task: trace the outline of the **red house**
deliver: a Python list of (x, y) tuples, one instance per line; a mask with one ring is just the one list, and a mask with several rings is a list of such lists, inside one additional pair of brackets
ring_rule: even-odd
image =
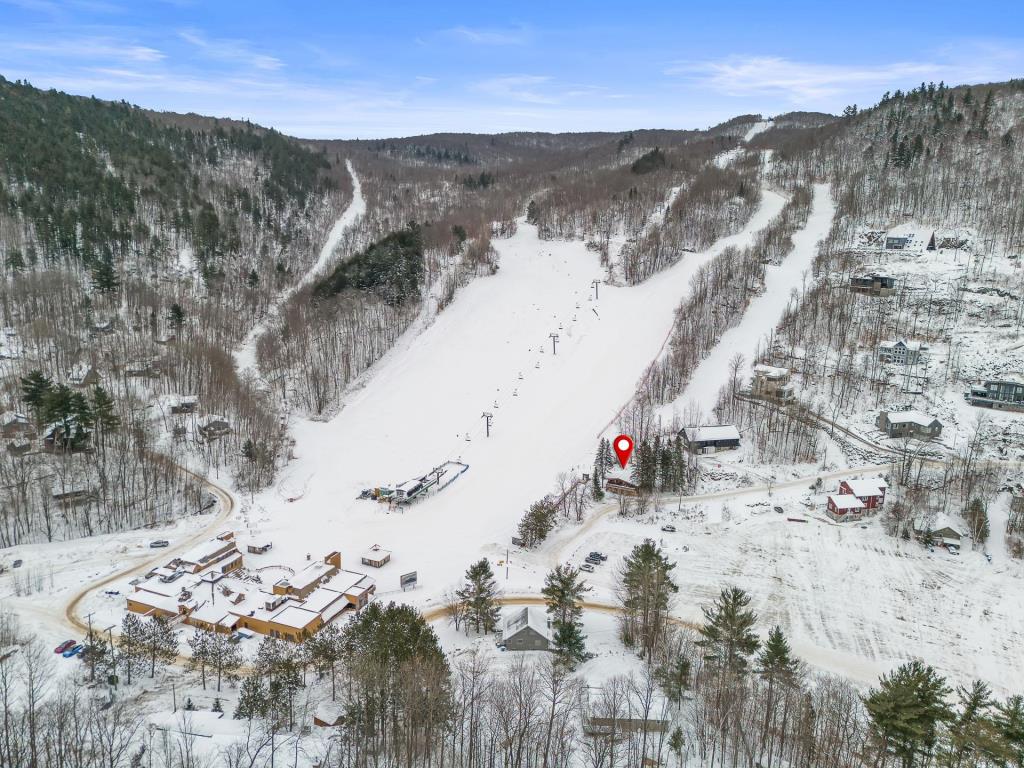
[(867, 510), (874, 510), (880, 508), (884, 505), (887, 484), (879, 478), (871, 479), (854, 479), (841, 481), (839, 488), (839, 493), (853, 495), (859, 499)]
[(830, 494), (827, 501), (827, 507), (826, 512), (830, 518), (838, 522), (852, 519), (857, 520), (861, 519), (864, 513), (865, 505), (855, 496), (851, 494), (838, 494), (834, 495)]

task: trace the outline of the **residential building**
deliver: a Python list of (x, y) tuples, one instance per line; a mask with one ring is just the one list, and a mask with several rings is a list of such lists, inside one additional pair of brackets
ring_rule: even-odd
[(904, 250), (910, 241), (910, 238), (905, 236), (887, 236), (885, 239), (885, 250)]
[(212, 415), (205, 418), (202, 423), (198, 426), (198, 430), (201, 436), (208, 441), (216, 439), (230, 433), (231, 429), (230, 423), (225, 417)]
[(841, 481), (839, 487), (839, 494), (843, 495), (847, 494), (852, 495), (859, 499), (867, 510), (875, 510), (880, 508), (884, 505), (887, 487), (887, 483), (879, 477), (870, 479), (850, 479)]
[(620, 469), (615, 468), (607, 473), (605, 483), (605, 490), (610, 493), (622, 496), (638, 496), (640, 492), (639, 486), (632, 481), (630, 470), (624, 468)]
[(860, 520), (864, 515), (865, 505), (856, 495), (839, 493), (841, 494), (830, 494), (827, 499), (826, 514), (832, 519), (838, 522), (850, 520)]
[(909, 410), (905, 411), (881, 411), (877, 417), (876, 426), (889, 437), (896, 438), (907, 437), (924, 440), (931, 439), (940, 435), (942, 430), (942, 424), (938, 419), (916, 410)]
[(919, 362), (925, 349), (921, 342), (904, 340), (900, 340), (880, 342), (877, 349), (877, 357), (880, 362), (898, 365), (914, 365)]
[(964, 526), (947, 515), (939, 513), (933, 517), (921, 516), (915, 518), (913, 525), (915, 535), (921, 540), (931, 544), (942, 546), (954, 546), (959, 547), (966, 534)]
[(67, 372), (66, 378), (68, 386), (75, 388), (83, 388), (96, 385), (100, 383), (100, 377), (97, 370), (92, 366), (88, 364), (77, 364)]
[(512, 613), (505, 622), (500, 643), (508, 650), (514, 651), (533, 650), (549, 650), (552, 642), (552, 637), (550, 625), (546, 615), (538, 608), (525, 607)]
[(1024, 377), (1017, 375), (1006, 375), (998, 379), (985, 380), (982, 384), (972, 386), (964, 398), (972, 405), (1002, 410), (1024, 410)]
[(795, 390), (790, 381), (790, 370), (785, 368), (759, 364), (753, 367), (753, 377), (751, 381), (751, 396), (788, 402), (795, 398)]
[(31, 420), (23, 413), (11, 411), (7, 411), (0, 415), (0, 435), (5, 439), (24, 438), (33, 439), (36, 435), (36, 430)]
[(892, 276), (875, 273), (867, 273), (869, 274), (850, 277), (850, 288), (853, 292), (873, 296), (887, 296), (891, 295), (895, 292), (896, 282), (896, 278)]
[(740, 444), (740, 435), (737, 428), (733, 425), (711, 425), (707, 426), (700, 426), (686, 427), (679, 433), (687, 449), (696, 454), (705, 454), (738, 448)]

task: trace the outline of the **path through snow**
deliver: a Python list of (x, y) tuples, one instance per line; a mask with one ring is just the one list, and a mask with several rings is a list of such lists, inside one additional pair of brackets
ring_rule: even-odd
[(659, 410), (659, 414), (667, 423), (674, 415), (685, 412), (690, 403), (697, 405), (706, 416), (716, 404), (719, 391), (728, 381), (730, 360), (738, 353), (745, 358), (744, 372), (754, 360), (755, 352), (778, 323), (791, 300), (792, 290), (801, 288), (805, 272), (810, 269), (817, 250), (817, 243), (827, 236), (835, 211), (828, 184), (817, 184), (814, 188), (812, 207), (806, 225), (793, 235), (793, 249), (779, 266), (766, 266), (765, 292), (750, 303), (740, 323), (723, 334), (719, 342), (694, 370), (688, 386), (677, 399)]
[(263, 319), (252, 328), (245, 339), (233, 353), (236, 367), (240, 374), (251, 369), (254, 373), (257, 369), (255, 357), (257, 341), (266, 329), (280, 306), (299, 289), (309, 284), (332, 263), (334, 255), (343, 235), (364, 215), (366, 208), (362, 194), (360, 180), (350, 160), (346, 160), (346, 167), (352, 180), (353, 194), (352, 199), (332, 227), (316, 261), (296, 284), (282, 293)]

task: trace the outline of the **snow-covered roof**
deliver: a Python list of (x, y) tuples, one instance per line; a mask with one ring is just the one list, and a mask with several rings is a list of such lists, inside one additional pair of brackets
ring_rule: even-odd
[(753, 367), (754, 374), (770, 378), (783, 378), (789, 375), (789, 371), (787, 368), (771, 366), (763, 364), (758, 364)]
[(298, 629), (302, 629), (308, 626), (312, 623), (319, 617), (319, 613), (294, 605), (289, 605), (282, 610), (272, 616), (270, 620), (281, 625)]
[(526, 607), (512, 613), (506, 620), (502, 637), (506, 639), (528, 627), (544, 637), (550, 639), (551, 635), (547, 620), (546, 614), (537, 609)]
[(874, 478), (870, 479), (852, 479), (844, 481), (850, 489), (852, 494), (858, 497), (880, 495), (883, 489), (887, 488), (885, 481), (879, 478)]
[(218, 624), (229, 615), (228, 604), (225, 599), (219, 603), (215, 604), (209, 601), (202, 602), (196, 609), (191, 612), (190, 617), (197, 620), (210, 624)]
[(390, 558), (391, 554), (391, 550), (387, 550), (375, 545), (362, 553), (361, 558), (374, 561), (378, 561)]
[(838, 510), (843, 510), (860, 509), (864, 508), (864, 503), (856, 496), (852, 494), (831, 494), (828, 498), (834, 508)]
[(901, 345), (910, 351), (921, 351), (923, 344), (919, 341), (911, 341), (900, 339), (900, 340), (880, 342), (879, 347), (883, 349), (895, 349), (896, 347)]
[(913, 423), (918, 425), (927, 427), (932, 425), (937, 419), (922, 412), (914, 410), (906, 411), (888, 412), (886, 417), (890, 423)]
[(914, 530), (920, 532), (928, 529), (934, 532), (949, 529), (957, 534), (961, 537), (965, 535), (965, 530), (963, 524), (946, 514), (942, 513), (938, 513), (929, 521), (923, 516), (919, 516), (914, 519)]
[(5, 411), (0, 417), (0, 424), (5, 427), (14, 424), (23, 424), (27, 425), (29, 422), (28, 418), (23, 413), (12, 411)]
[(225, 540), (214, 538), (194, 546), (178, 557), (180, 561), (204, 566), (222, 558), (233, 550), (238, 551), (234, 540)]
[(727, 440), (738, 440), (740, 437), (738, 430), (734, 425), (713, 425), (707, 426), (686, 427), (682, 430), (686, 439), (692, 442)]

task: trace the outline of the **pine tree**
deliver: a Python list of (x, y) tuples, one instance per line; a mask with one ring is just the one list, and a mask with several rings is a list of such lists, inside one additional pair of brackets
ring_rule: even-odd
[(47, 397), (53, 389), (54, 385), (53, 381), (47, 377), (39, 369), (34, 369), (21, 379), (22, 398), (26, 405), (36, 413), (38, 419), (43, 420), (41, 410)]
[(338, 665), (342, 660), (344, 651), (341, 633), (336, 624), (328, 624), (305, 643), (309, 652), (311, 663), (320, 674), (329, 674), (331, 679), (332, 701), (336, 699), (336, 674)]
[(206, 690), (207, 679), (206, 674), (210, 659), (210, 646), (213, 633), (199, 628), (187, 641), (191, 651), (188, 667), (190, 671), (200, 671), (202, 689)]
[(143, 638), (145, 652), (150, 668), (150, 678), (155, 677), (157, 667), (165, 665), (174, 661), (177, 655), (177, 641), (172, 627), (165, 618), (158, 616), (149, 620), (145, 627)]
[(594, 473), (592, 477), (592, 496), (595, 501), (599, 502), (603, 500), (605, 495), (601, 480), (599, 476), (597, 466), (595, 465)]
[(219, 633), (213, 633), (208, 649), (210, 670), (216, 677), (216, 691), (221, 692), (223, 679), (233, 680), (237, 671), (242, 663), (242, 654), (237, 645), (230, 640), (229, 636)]
[(585, 595), (590, 590), (581, 579), (579, 570), (569, 565), (558, 565), (547, 575), (542, 592), (554, 630), (554, 642), (555, 652), (571, 666), (586, 658), (585, 641), (581, 626), (582, 602)]
[(626, 557), (621, 571), (619, 595), (623, 610), (620, 626), (620, 633), (625, 646), (637, 648), (643, 658), (651, 659), (663, 640), (671, 597), (678, 589), (670, 575), (676, 564), (671, 563), (650, 538), (635, 546), (630, 555)]
[(878, 688), (871, 688), (864, 700), (873, 733), (884, 753), (893, 755), (907, 768), (914, 768), (920, 756), (927, 760), (932, 755), (939, 737), (939, 726), (951, 717), (946, 698), (950, 692), (945, 680), (932, 668), (916, 660), (901, 666), (893, 672), (882, 676)]
[(958, 687), (959, 710), (951, 719), (948, 725), (948, 745), (940, 757), (940, 764), (949, 768), (964, 768), (989, 762), (996, 764), (1003, 763), (1011, 757), (1012, 751), (1001, 735), (1000, 730), (992, 715), (994, 704), (989, 687), (983, 681), (974, 681), (970, 688)]
[(767, 681), (767, 687), (764, 719), (761, 736), (762, 750), (767, 743), (767, 765), (773, 764), (775, 740), (772, 735), (772, 724), (777, 706), (777, 689), (788, 688), (793, 685), (799, 670), (799, 663), (793, 656), (788, 642), (780, 626), (775, 626), (770, 631), (764, 646), (757, 658), (757, 673)]
[(1007, 759), (1011, 765), (1021, 768), (1024, 764), (1024, 698), (1020, 695), (1014, 695), (1001, 704), (996, 704), (993, 719), (994, 724), (1006, 747)]
[(499, 610), (496, 600), (498, 592), (492, 569), (489, 562), (484, 558), (470, 566), (465, 573), (465, 585), (455, 593), (466, 607), (467, 627), (471, 627), (477, 632), (490, 633), (496, 630), (499, 622)]
[(212, 707), (212, 712), (219, 713), (223, 713), (223, 707), (221, 703), (221, 699), (217, 696)]
[(119, 664), (125, 672), (127, 684), (131, 685), (133, 672), (140, 671), (143, 664), (146, 652), (145, 644), (146, 634), (146, 627), (138, 615), (130, 612), (124, 615), (121, 628), (121, 634), (118, 642), (119, 654)]
[(185, 322), (185, 314), (183, 309), (179, 303), (173, 303), (170, 307), (168, 313), (168, 321), (171, 327), (177, 332), (179, 333)]
[(120, 280), (111, 256), (105, 256), (97, 261), (92, 270), (92, 280), (95, 290), (101, 293), (112, 293), (117, 291), (120, 287)]
[(711, 606), (702, 608), (706, 622), (699, 630), (701, 637), (697, 642), (698, 646), (704, 649), (706, 660), (734, 673), (741, 673), (746, 670), (749, 657), (758, 649), (759, 640), (753, 628), (756, 623), (756, 614), (747, 608), (751, 598), (741, 589), (733, 587), (723, 590)]

